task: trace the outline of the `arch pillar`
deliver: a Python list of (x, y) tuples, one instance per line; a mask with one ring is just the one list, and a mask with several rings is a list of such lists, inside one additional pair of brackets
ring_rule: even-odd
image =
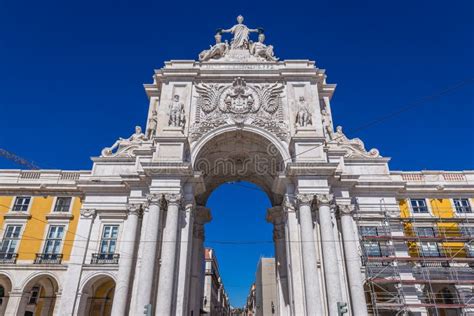
[(274, 227), (273, 232), (273, 237), (275, 248), (276, 279), (278, 298), (278, 305), (277, 314), (282, 315), (290, 315), (290, 308), (288, 280), (287, 252), (285, 240), (285, 223), (286, 221), (282, 206), (275, 206), (267, 210), (267, 221), (273, 223)]
[(204, 239), (204, 224), (208, 223), (211, 219), (210, 209), (203, 206), (197, 205), (195, 212), (195, 218), (193, 228), (192, 251), (192, 256), (191, 277), (189, 291), (190, 291), (189, 298), (189, 310), (188, 315), (197, 316), (200, 314), (200, 310), (203, 287), (201, 276), (202, 270), (202, 264), (204, 260), (204, 247), (203, 243)]

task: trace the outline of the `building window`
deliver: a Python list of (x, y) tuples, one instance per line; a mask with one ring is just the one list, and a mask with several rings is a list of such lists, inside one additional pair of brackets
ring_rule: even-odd
[(361, 236), (366, 237), (374, 236), (378, 236), (378, 231), (376, 226), (361, 226), (360, 229)]
[(453, 199), (455, 207), (457, 213), (472, 213), (472, 210), (468, 199), (464, 198), (462, 199)]
[(33, 286), (31, 292), (30, 297), (28, 303), (29, 305), (33, 305), (37, 304), (37, 302), (39, 298), (40, 291), (40, 287), (38, 286)]
[[(382, 256), (382, 252), (381, 250), (380, 243), (376, 241), (362, 241), (362, 244), (365, 255), (369, 256), (370, 257), (378, 257)], [(378, 231), (376, 226), (361, 226), (360, 229), (360, 233), (362, 237), (369, 237), (378, 236)]]
[(428, 213), (428, 208), (425, 199), (410, 199), (413, 213)]
[(23, 226), (19, 225), (7, 225), (5, 231), (2, 243), (1, 244), (0, 251), (0, 255), (3, 259), (6, 256), (10, 255), (15, 253), (16, 249), (16, 247), (20, 238), (21, 227)]
[(64, 232), (64, 226), (62, 225), (52, 225), (49, 229), (47, 237), (44, 248), (44, 254), (48, 254), (55, 255), (60, 253), (61, 245)]
[(463, 236), (470, 237), (474, 237), (474, 226), (463, 226), (460, 228)]
[(70, 197), (57, 197), (55, 206), (53, 211), (56, 212), (69, 212), (70, 207), (72, 198)]
[(118, 225), (105, 225), (103, 229), (103, 232), (100, 247), (100, 254), (114, 254), (115, 252), (116, 245), (118, 233)]
[[(440, 255), (439, 247), (437, 242), (429, 241), (421, 241), (420, 244), (421, 254), (422, 256), (431, 257), (439, 257)], [(435, 231), (434, 228), (430, 227), (416, 227), (415, 230), (418, 237), (423, 237), (427, 238), (432, 237), (436, 237)]]
[(13, 211), (26, 212), (28, 209), (31, 199), (31, 197), (16, 197), (15, 202), (13, 206)]

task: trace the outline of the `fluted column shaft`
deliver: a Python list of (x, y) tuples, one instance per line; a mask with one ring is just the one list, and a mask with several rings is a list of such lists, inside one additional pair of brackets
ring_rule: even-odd
[(167, 205), (166, 222), (163, 233), (161, 257), (161, 262), (158, 287), (157, 302), (155, 312), (156, 315), (171, 315), (173, 299), (173, 289), (176, 264), (177, 240), (178, 227), (181, 199), (181, 195), (177, 194), (170, 194), (166, 196)]
[(193, 234), (192, 236), (194, 217), (194, 200), (186, 200), (184, 210), (181, 214), (182, 216), (181, 221), (182, 223), (180, 232), (179, 257), (179, 264), (178, 266), (179, 270), (177, 284), (177, 292), (176, 315), (188, 315), (188, 307), (190, 299), (189, 300), (188, 292), (191, 281), (192, 251), (192, 244)]
[(112, 309), (112, 315), (126, 315), (128, 314), (127, 310), (133, 264), (134, 264), (134, 259), (136, 240), (139, 218), (142, 212), (142, 207), (138, 204), (130, 204), (128, 207), (128, 217), (124, 224), (123, 233), (120, 243), (120, 254), (119, 265)]
[(343, 243), (346, 267), (347, 271), (350, 291), (350, 294), (353, 316), (364, 316), (368, 314), (361, 272), (361, 263), (357, 245), (357, 243), (353, 229), (353, 219), (352, 215), (353, 207), (352, 205), (339, 205), (339, 209), (341, 221), (341, 226), (343, 238)]
[(338, 263), (334, 237), (333, 225), (330, 206), (331, 198), (329, 195), (318, 195), (318, 207), (322, 249), (322, 257), (324, 265), (324, 271), (328, 304), (329, 315), (338, 315), (337, 302), (341, 301), (342, 297), (339, 267)]
[(152, 194), (148, 196), (148, 206), (144, 218), (143, 228), (145, 231), (143, 235), (144, 240), (140, 242), (141, 262), (138, 273), (138, 282), (136, 298), (136, 305), (134, 314), (139, 315), (143, 314), (144, 306), (153, 302), (152, 296), (155, 267), (157, 262), (157, 253), (160, 228), (161, 208), (162, 200), (160, 196)]
[(303, 265), (305, 287), (306, 305), (306, 309), (307, 315), (323, 315), (321, 300), (321, 293), (319, 287), (320, 286), (317, 267), (316, 251), (313, 232), (313, 221), (311, 211), (311, 206), (314, 196), (307, 194), (300, 194), (297, 196), (298, 200), (299, 215), (301, 231), (302, 241)]

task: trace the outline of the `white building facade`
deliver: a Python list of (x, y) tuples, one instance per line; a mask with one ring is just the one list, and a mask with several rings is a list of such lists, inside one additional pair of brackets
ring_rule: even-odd
[[(143, 315), (145, 306), (155, 315), (199, 315), (203, 294), (204, 230), (212, 215), (205, 203), (212, 191), (221, 184), (235, 180), (252, 181), (267, 193), (272, 204), (266, 219), (273, 223), (276, 261), (277, 310), (280, 315), (338, 315), (338, 305), (347, 304), (349, 315), (389, 315), (400, 311), (421, 315), (432, 314), (441, 309), (460, 315), (472, 311), (471, 233), (474, 229), (470, 222), (474, 191), (474, 171), (406, 173), (389, 171), (389, 158), (382, 157), (376, 149), (366, 150), (361, 139), (349, 139), (339, 127), (333, 127), (330, 101), (336, 86), (326, 82), (325, 71), (308, 60), (277, 60), (272, 46), (265, 44), (264, 30), (247, 28), (240, 17), (236, 25), (215, 34), (216, 44), (200, 54), (198, 60), (171, 60), (154, 73), (153, 83), (144, 85), (150, 101), (147, 126), (143, 133), (139, 127), (129, 139), (121, 139), (94, 158), (92, 170), (83, 172), (47, 171), (0, 171), (0, 196), (13, 203), (4, 208), (2, 245), (16, 238), (22, 242), (2, 251), (3, 258), (8, 261), (0, 266), (0, 284), (6, 293), (1, 306), (5, 315), (102, 315)], [(35, 259), (28, 257), (25, 230), (7, 235), (8, 225), (24, 227), (35, 220), (46, 223), (36, 239), (58, 243), (56, 249), (38, 245)], [(60, 196), (73, 196), (81, 204), (77, 211), (42, 213), (42, 196), (48, 196), (52, 204)], [(29, 213), (28, 207), (20, 213), (22, 197), (31, 197), (37, 204), (38, 213)], [(381, 299), (377, 296), (381, 287), (394, 294), (395, 299)], [(437, 275), (435, 290), (431, 278), (425, 278), (427, 269)], [(258, 41), (250, 41), (251, 33), (258, 33)], [(231, 43), (221, 40), (231, 32)], [(437, 228), (426, 236), (425, 227)], [(41, 309), (34, 300), (35, 296), (41, 298)], [(68, 250), (66, 261), (61, 252)], [(438, 293), (446, 293), (439, 301)]]

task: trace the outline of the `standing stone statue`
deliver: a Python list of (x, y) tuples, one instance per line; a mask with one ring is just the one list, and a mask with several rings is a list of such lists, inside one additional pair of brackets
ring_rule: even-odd
[(146, 133), (146, 137), (150, 140), (153, 136), (157, 128), (157, 111), (155, 110), (153, 110), (152, 115), (149, 119), (148, 121), (148, 125)]
[(333, 124), (332, 120), (329, 114), (326, 109), (324, 109), (321, 111), (322, 117), (322, 122), (324, 130), (327, 135), (330, 141), (334, 139), (334, 135)]
[(298, 109), (296, 119), (296, 127), (305, 127), (309, 125), (312, 125), (311, 118), (311, 114), (309, 110), (308, 106), (303, 96), (299, 97)]
[(184, 105), (180, 101), (179, 95), (174, 95), (173, 100), (169, 107), (169, 126), (176, 127), (184, 127), (185, 119)]
[(235, 25), (229, 29), (220, 30), (223, 33), (233, 33), (233, 38), (231, 42), (231, 49), (249, 49), (249, 32), (259, 32), (259, 29), (249, 29), (246, 25), (242, 24), (244, 19), (242, 15), (238, 15), (237, 20), (238, 24)]
[(268, 61), (275, 61), (279, 59), (274, 56), (273, 48), (272, 44), (268, 46), (264, 44), (265, 37), (264, 33), (260, 33), (258, 37), (258, 42), (252, 43), (250, 46), (250, 53), (255, 56), (263, 58)]

